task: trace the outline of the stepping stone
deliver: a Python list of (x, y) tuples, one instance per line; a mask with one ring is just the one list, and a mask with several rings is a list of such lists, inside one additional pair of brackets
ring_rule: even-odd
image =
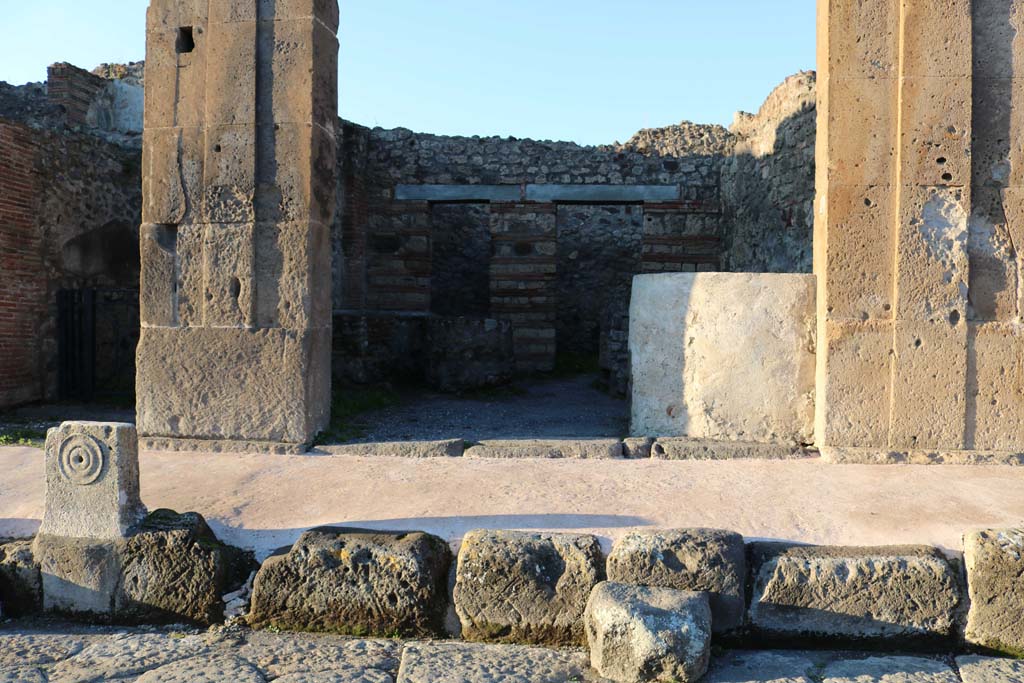
[(557, 645), (583, 645), (585, 641), (582, 618), (592, 588), (604, 578), (604, 563), (598, 539), (589, 535), (557, 534), (478, 530), (466, 533), (459, 553), (454, 590), (454, 606), (462, 626), (462, 637), (467, 640)]
[(835, 661), (827, 665), (822, 672), (822, 683), (959, 683), (959, 678), (949, 666), (938, 660), (918, 657), (892, 656), (883, 657), (860, 658)]
[(961, 600), (959, 574), (936, 548), (922, 546), (909, 546), (862, 548), (790, 545), (775, 543), (756, 543), (751, 546), (753, 593), (749, 614), (750, 623), (762, 637), (784, 640), (799, 638), (831, 644), (873, 642), (889, 646), (917, 644), (946, 644), (956, 631), (956, 617)]
[(956, 658), (962, 683), (1024, 683), (1024, 661), (1012, 659), (977, 656), (965, 656)]
[(613, 582), (687, 590), (708, 592), (712, 613), (712, 625), (715, 633), (724, 633), (739, 627), (743, 624), (745, 613), (746, 553), (743, 536), (732, 532), (710, 529), (680, 529), (641, 533), (631, 533), (615, 544), (607, 560), (608, 580)]
[(138, 678), (135, 683), (266, 683), (266, 679), (258, 669), (249, 662), (236, 656), (224, 656), (210, 657), (204, 655), (171, 663), (150, 671)]
[(701, 683), (816, 683), (811, 674), (819, 669), (823, 655), (819, 653), (811, 654), (807, 653), (764, 651), (733, 651), (712, 659), (708, 672)]
[(595, 680), (586, 677), (588, 668), (586, 654), (580, 651), (555, 650), (528, 646), (463, 643), (439, 643), (435, 644), (413, 643), (407, 645), (403, 653), (397, 683), (565, 683), (569, 681)]
[(625, 683), (637, 681), (659, 681), (682, 683), (697, 681), (707, 671), (710, 655), (711, 631), (711, 612), (707, 594), (688, 591), (605, 582), (595, 588), (587, 605), (585, 621), (593, 668), (604, 677)]
[(964, 539), (964, 558), (971, 604), (968, 615), (965, 636), (969, 643), (1011, 654), (1024, 653), (1024, 583), (1020, 580), (1024, 572), (1024, 529), (990, 530), (967, 534)]
[(325, 631), (358, 635), (441, 635), (447, 608), (447, 580), (451, 559), (451, 549), (441, 538), (421, 532), (390, 532), (327, 527), (305, 531), (287, 553), (271, 557), (264, 562), (254, 580), (249, 624), (255, 628), (268, 627), (299, 631)]

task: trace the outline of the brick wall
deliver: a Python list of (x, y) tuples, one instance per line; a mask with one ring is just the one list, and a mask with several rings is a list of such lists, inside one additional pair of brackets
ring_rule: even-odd
[(38, 198), (38, 184), (34, 169), (36, 148), (31, 130), (23, 126), (0, 121), (0, 207), (0, 408), (36, 400), (42, 397), (43, 383), (39, 338), (39, 330), (46, 312), (46, 279), (42, 255), (42, 245), (35, 221)]
[(92, 103), (101, 90), (105, 88), (109, 81), (68, 63), (57, 63), (48, 67), (47, 96), (50, 104), (62, 107), (66, 117), (66, 123), (71, 126), (85, 126), (88, 112)]

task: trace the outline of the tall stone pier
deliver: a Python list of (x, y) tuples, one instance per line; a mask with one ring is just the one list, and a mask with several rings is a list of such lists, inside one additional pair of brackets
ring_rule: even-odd
[(302, 449), (328, 421), (330, 390), (330, 225), (334, 209), (336, 144), (338, 13), (336, 0), (152, 0), (148, 10), (143, 185), (141, 336), (138, 348), (137, 405), (139, 434), (149, 446), (220, 448), (220, 444), (276, 449)]
[(819, 84), (815, 269), (818, 279), (818, 333), (816, 441), (826, 455), (838, 460), (913, 457), (952, 459), (1024, 451), (1024, 375), (1020, 318), (1022, 310), (1021, 250), (1024, 244), (1024, 76), (1024, 3), (1012, 0), (818, 0)]

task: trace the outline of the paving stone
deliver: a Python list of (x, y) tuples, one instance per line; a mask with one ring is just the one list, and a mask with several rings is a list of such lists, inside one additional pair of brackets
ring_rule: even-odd
[(745, 609), (746, 553), (743, 536), (732, 532), (712, 529), (678, 529), (653, 532), (630, 533), (615, 544), (607, 560), (608, 581), (632, 584), (708, 592), (713, 617), (712, 623), (715, 633), (727, 632), (744, 624)]
[(937, 549), (925, 546), (853, 547), (800, 546), (776, 543), (756, 543), (751, 545), (753, 592), (749, 615), (750, 623), (763, 637), (785, 639), (801, 638), (829, 643), (875, 641), (889, 645), (920, 644), (935, 645), (945, 643), (955, 633), (961, 590), (958, 573)]
[(24, 666), (48, 665), (68, 658), (82, 651), (90, 640), (86, 638), (62, 634), (38, 633), (15, 633), (5, 632), (0, 634), (0, 667), (10, 668)]
[(234, 650), (236, 654), (256, 664), (270, 677), (281, 677), (312, 672), (335, 671), (347, 676), (350, 672), (376, 670), (391, 673), (397, 672), (401, 653), (401, 645), (398, 641), (356, 639), (330, 635), (252, 632), (246, 636), (245, 642)]
[(821, 675), (822, 683), (960, 683), (956, 674), (947, 664), (935, 659), (900, 656), (878, 656), (861, 659), (849, 659), (836, 661), (826, 665)]
[(173, 662), (159, 667), (144, 674), (137, 679), (135, 683), (266, 683), (266, 679), (254, 665), (237, 656), (215, 656), (203, 655)]
[(569, 439), (539, 440), (524, 439), (520, 440), (486, 440), (465, 450), (464, 456), (468, 458), (512, 458), (577, 459), (604, 459), (619, 458), (623, 456), (623, 445), (619, 439)]
[(597, 680), (588, 670), (587, 655), (581, 651), (554, 650), (527, 646), (462, 643), (440, 643), (434, 644), (415, 643), (407, 645), (403, 653), (397, 683), (564, 683), (568, 681)]
[(458, 457), (463, 455), (465, 444), (464, 439), (448, 439), (429, 441), (398, 441), (327, 445), (318, 446), (315, 451), (333, 455), (356, 456), (373, 456), (415, 458)]
[(451, 557), (450, 548), (441, 538), (421, 532), (390, 532), (328, 527), (305, 531), (288, 552), (274, 556), (264, 562), (254, 580), (249, 624), (255, 627), (271, 627), (302, 631), (322, 631), (360, 635), (425, 635), (442, 633), (447, 606), (447, 580)]
[(223, 620), (224, 606), (221, 596), (237, 588), (255, 567), (254, 561), (240, 550), (220, 542), (199, 513), (180, 514), (164, 509), (153, 512), (143, 520), (139, 532), (128, 538), (123, 550), (120, 588), (116, 600), (115, 611), (119, 619), (145, 623), (173, 623), (190, 622), (207, 625)]
[(769, 443), (759, 443), (739, 441), (728, 441), (682, 437), (667, 437), (657, 439), (651, 448), (651, 454), (654, 459), (665, 460), (731, 460), (746, 459), (785, 460), (811, 457), (811, 452), (797, 445)]
[(180, 660), (208, 653), (210, 647), (200, 635), (177, 635), (166, 633), (141, 634), (137, 633), (122, 633), (94, 642), (72, 657), (60, 662), (53, 667), (50, 678), (61, 683), (90, 683), (139, 675), (149, 670)]
[(717, 657), (713, 657), (707, 675), (702, 679), (703, 683), (815, 683), (812, 673), (818, 670), (825, 655), (821, 653), (762, 651), (731, 651)]
[(0, 667), (0, 683), (48, 683), (48, 678), (43, 670), (35, 667)]
[(602, 676), (625, 683), (640, 681), (690, 682), (698, 680), (707, 671), (710, 655), (711, 633), (711, 614), (707, 593), (605, 582), (598, 585), (591, 594), (585, 614), (585, 623), (592, 665)]
[(963, 656), (956, 659), (956, 663), (963, 683), (1024, 683), (1024, 661), (1014, 659), (977, 656)]
[(969, 643), (1018, 656), (1024, 654), (1024, 585), (1020, 578), (1024, 573), (1024, 529), (986, 530), (968, 534), (964, 538), (964, 554), (970, 603), (965, 635)]
[(459, 554), (453, 595), (455, 609), (462, 626), (462, 637), (469, 640), (561, 645), (583, 645), (585, 640), (582, 618), (591, 589), (604, 578), (604, 563), (597, 537), (587, 535), (534, 533), (511, 531), (474, 530), (465, 535)]

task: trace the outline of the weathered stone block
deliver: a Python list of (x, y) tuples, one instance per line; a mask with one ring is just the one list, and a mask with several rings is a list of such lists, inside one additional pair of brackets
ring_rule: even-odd
[(33, 542), (32, 551), (40, 565), (44, 610), (66, 614), (96, 615), (109, 618), (114, 614), (114, 605), (121, 574), (119, 549), (124, 539), (102, 540), (53, 536), (40, 533)]
[(958, 676), (945, 662), (928, 658), (900, 656), (876, 656), (860, 659), (842, 659), (826, 665), (820, 674), (823, 683), (958, 683)]
[(178, 225), (186, 218), (187, 202), (181, 176), (179, 162), (182, 143), (182, 133), (180, 129), (172, 128), (147, 128), (144, 132), (143, 155), (142, 162), (143, 198), (142, 220), (146, 223)]
[(129, 536), (120, 552), (121, 574), (114, 609), (120, 621), (148, 623), (193, 623), (207, 625), (223, 621), (225, 605), (220, 597), (241, 585), (256, 566), (250, 556), (235, 548), (220, 543), (202, 516), (197, 513), (178, 514), (169, 510), (156, 510), (141, 523), (138, 533)]
[(904, 77), (936, 77), (969, 79), (972, 74), (972, 31), (971, 0), (901, 0), (902, 10), (901, 17), (903, 36), (901, 69)]
[(178, 322), (177, 269), (177, 230), (175, 226), (155, 224), (145, 224), (140, 227), (141, 272), (140, 299), (140, 317), (142, 325), (153, 326), (173, 326)]
[(968, 319), (972, 321), (1013, 321), (1017, 317), (1020, 296), (1018, 290), (1019, 269), (1017, 253), (1010, 235), (1004, 211), (1000, 188), (994, 187), (983, 187), (979, 189), (976, 185), (972, 190), (973, 203), (967, 245), (969, 265), (968, 284)]
[(828, 105), (825, 110), (826, 122), (826, 138), (820, 144), (824, 145), (827, 161), (824, 169), (829, 187), (835, 184), (866, 186), (888, 185), (892, 182), (894, 162), (896, 157), (897, 83), (895, 79), (881, 78), (830, 78), (827, 89)]
[(892, 192), (889, 186), (866, 187), (836, 184), (830, 186), (827, 196), (818, 200), (824, 202), (830, 228), (824, 243), (825, 262), (822, 281), (825, 312), (829, 319), (849, 320), (888, 319), (892, 318), (893, 276), (893, 251), (895, 247), (895, 236), (892, 223)]
[[(263, 81), (268, 87), (266, 106), (260, 111), (260, 123), (274, 122), (280, 124), (316, 124), (333, 133), (336, 126), (338, 101), (337, 82), (337, 64), (338, 42), (335, 32), (316, 19), (296, 17), (288, 19), (278, 19), (260, 33), (258, 47), (260, 59), (264, 65)], [(305, 49), (294, 49), (304, 43)]]
[(645, 533), (631, 533), (615, 544), (607, 560), (607, 577), (612, 582), (669, 588), (678, 590), (708, 592), (713, 621), (714, 633), (726, 633), (743, 625), (745, 610), (746, 557), (743, 536), (732, 532), (713, 529), (680, 529)]
[(38, 612), (42, 607), (41, 578), (39, 567), (32, 553), (30, 540), (19, 540), (0, 544), (0, 618), (5, 619), (27, 616)]
[(890, 447), (898, 449), (956, 449), (964, 447), (967, 412), (966, 390), (967, 384), (967, 323), (960, 319), (955, 326), (947, 322), (923, 323), (898, 321), (895, 325), (894, 345), (893, 404), (890, 431)]
[(1024, 10), (1015, 0), (974, 0), (971, 4), (973, 33), (973, 67), (972, 71), (974, 78), (1009, 78), (1024, 74)]
[(139, 429), (145, 436), (189, 436), (194, 438), (246, 440), (305, 444), (328, 422), (330, 343), (329, 330), (296, 331), (279, 329), (191, 328), (178, 329), (148, 328), (141, 332), (137, 362), (137, 404)]
[(966, 642), (991, 650), (1020, 656), (1024, 654), (1024, 587), (1020, 577), (1024, 571), (1024, 530), (1017, 529), (979, 531), (967, 534), (964, 539), (964, 555), (970, 604), (965, 633)]
[(982, 323), (969, 325), (968, 340), (968, 354), (967, 417), (966, 444), (971, 449), (1012, 451), (1019, 450), (1024, 442), (1024, 363), (1022, 359), (1022, 329), (1018, 323)]
[(277, 21), (306, 18), (314, 18), (325, 25), (330, 30), (336, 32), (339, 26), (339, 12), (337, 0), (257, 0), (260, 19), (266, 21), (273, 20)]
[(259, 327), (284, 327), (290, 329), (305, 329), (331, 318), (331, 301), (329, 289), (318, 284), (330, 279), (331, 255), (329, 226), (316, 222), (293, 223), (258, 223), (255, 228), (255, 256), (254, 275), (256, 283), (255, 321)]
[(967, 242), (968, 236), (969, 192), (962, 188), (928, 188), (904, 187), (901, 195), (900, 222), (897, 243), (896, 279), (897, 293), (896, 310), (898, 319), (919, 322), (944, 321), (955, 322), (966, 318), (968, 274)]
[(1021, 683), (1024, 679), (1024, 661), (1013, 659), (969, 655), (957, 657), (956, 662), (963, 683)]
[(336, 149), (334, 136), (318, 125), (306, 124), (261, 124), (257, 133), (257, 181), (256, 211), (261, 220), (284, 222), (316, 221), (329, 225), (333, 217), (336, 188), (332, 181), (335, 171)]
[(264, 562), (254, 581), (249, 623), (255, 627), (271, 627), (308, 631), (327, 631), (359, 635), (438, 635), (442, 633), (447, 603), (447, 581), (451, 552), (444, 540), (422, 532), (383, 532), (355, 529), (323, 527), (305, 532), (287, 553), (275, 555)]
[(933, 644), (944, 643), (955, 634), (961, 595), (958, 573), (936, 548), (921, 546), (906, 546), (862, 548), (798, 546), (770, 543), (752, 545), (753, 594), (749, 613), (750, 625), (765, 637), (783, 639), (799, 638), (827, 641), (834, 647), (840, 643)]
[(251, 125), (219, 125), (208, 127), (206, 131), (203, 194), (203, 214), (205, 222), (216, 224), (241, 223), (251, 223), (255, 220), (254, 207), (255, 185), (255, 131)]
[(825, 356), (820, 359), (817, 392), (817, 415), (816, 442), (819, 447), (837, 445), (867, 447), (886, 447), (888, 443), (890, 418), (891, 354), (893, 343), (892, 323), (881, 321), (861, 322), (829, 321), (824, 326), (825, 338), (819, 340), (819, 352)]
[(819, 21), (823, 22), (819, 29), (819, 68), (822, 72), (822, 77), (835, 78), (890, 78), (895, 76), (899, 54), (899, 0), (827, 0), (819, 11)]
[(459, 553), (454, 590), (455, 609), (462, 624), (462, 636), (468, 640), (487, 640), (541, 644), (580, 645), (585, 642), (582, 618), (590, 592), (604, 577), (603, 559), (598, 541), (594, 536), (481, 530), (466, 533)]
[(1024, 139), (1020, 136), (1024, 129), (1024, 94), (1019, 86), (1020, 80), (1012, 78), (983, 78), (976, 75), (973, 81), (973, 97), (972, 156), (973, 184), (976, 191), (986, 186), (1004, 187), (1024, 185)]
[(145, 515), (145, 509), (139, 497), (139, 478), (136, 430), (132, 424), (89, 422), (66, 422), (48, 431), (46, 442), (46, 507), (39, 533), (55, 536), (101, 539), (122, 538)]
[[(971, 181), (972, 97), (971, 78), (908, 77), (903, 79), (901, 91), (901, 117), (902, 123), (900, 136), (900, 180), (903, 185), (940, 186), (967, 186)], [(940, 55), (946, 51), (930, 49)]]
[(632, 434), (636, 436), (687, 436), (712, 439), (790, 443), (809, 443), (813, 432), (814, 339), (814, 277), (801, 275), (703, 273), (636, 276), (630, 311), (630, 347), (633, 371)]
[[(250, 127), (256, 123), (257, 62), (256, 57), (257, 23), (253, 20), (224, 22), (213, 19), (208, 25), (207, 43), (208, 47), (207, 62), (210, 66), (205, 75), (206, 92), (205, 97), (205, 124), (208, 130), (216, 127), (236, 125)], [(210, 7), (216, 17), (235, 18), (224, 14), (233, 11), (255, 10), (252, 2), (213, 2)]]
[(594, 588), (587, 605), (585, 619), (592, 666), (605, 678), (626, 683), (638, 681), (694, 682), (701, 678), (707, 670), (710, 657), (711, 629), (712, 617), (706, 594), (663, 588), (636, 586), (605, 581)]

